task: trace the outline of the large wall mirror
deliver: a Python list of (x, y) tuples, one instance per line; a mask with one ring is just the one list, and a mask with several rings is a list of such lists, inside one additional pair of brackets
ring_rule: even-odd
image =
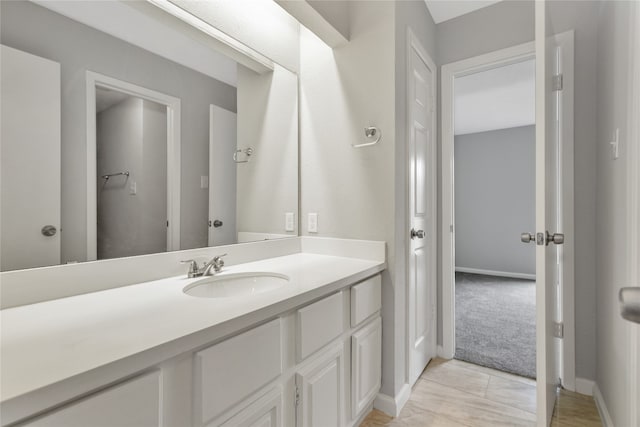
[(181, 31), (178, 18), (153, 19), (133, 2), (0, 1), (1, 87), (1, 238), (0, 269), (4, 271), (295, 236), (298, 232), (298, 82), (296, 73), (278, 64), (260, 73), (224, 55), (203, 39)]

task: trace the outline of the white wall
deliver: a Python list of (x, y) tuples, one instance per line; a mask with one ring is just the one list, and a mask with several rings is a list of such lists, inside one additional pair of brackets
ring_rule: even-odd
[[(302, 234), (307, 236), (307, 215), (311, 212), (318, 213), (318, 236), (380, 240), (387, 241), (387, 255), (390, 268), (383, 275), (383, 391), (394, 397), (397, 387), (394, 360), (403, 369), (403, 344), (397, 341), (395, 330), (396, 305), (403, 303), (394, 296), (399, 290), (393, 280), (395, 268), (394, 220), (394, 153), (395, 149), (394, 82), (394, 6), (392, 2), (361, 1), (349, 3), (350, 43), (333, 51), (308, 30), (301, 28), (300, 95), (301, 156), (301, 196)], [(363, 127), (372, 125), (378, 126), (384, 136), (378, 145), (361, 149), (353, 149), (350, 144), (365, 142)]]
[[(167, 128), (166, 107), (134, 97), (129, 98), (97, 114), (97, 218), (98, 222), (97, 245), (98, 259), (139, 255), (166, 251), (167, 235), (166, 221), (167, 205)], [(105, 181), (101, 175), (126, 171), (130, 173), (129, 177), (115, 176)], [(131, 185), (136, 187), (136, 194), (131, 194)]]
[[(620, 287), (635, 285), (627, 282), (627, 274), (630, 260), (627, 255), (629, 239), (639, 238), (629, 235), (627, 215), (629, 207), (627, 173), (627, 157), (629, 140), (627, 123), (629, 87), (629, 28), (630, 2), (604, 2), (600, 7), (597, 52), (598, 57), (597, 78), (598, 101), (597, 106), (597, 225), (596, 229), (597, 353), (597, 366), (596, 379), (614, 426), (630, 426), (632, 421), (628, 418), (631, 408), (628, 396), (628, 383), (635, 380), (629, 373), (629, 344), (627, 328), (634, 327), (619, 316), (618, 292)], [(608, 142), (612, 140), (616, 128), (620, 129), (620, 158), (613, 160)]]
[[(181, 247), (188, 248), (206, 246), (208, 204), (205, 190), (204, 197), (200, 188), (200, 175), (208, 175), (208, 159), (209, 105), (213, 103), (231, 111), (236, 111), (236, 92), (235, 88), (76, 22), (29, 2), (1, 2), (1, 36), (3, 44), (61, 63), (62, 113), (62, 215), (61, 250), (62, 262), (86, 260), (86, 116), (85, 73), (86, 69), (180, 98), (182, 113), (181, 155), (182, 169), (181, 192), (182, 201), (181, 220)], [(43, 32), (43, 28), (55, 28), (55, 31)]]
[[(403, 222), (407, 203), (405, 190), (406, 66), (407, 27), (411, 27), (429, 53), (435, 53), (435, 26), (423, 0), (395, 2), (359, 1), (349, 3), (349, 44), (333, 50), (321, 42), (314, 34), (303, 28), (301, 34), (300, 102), (301, 128), (301, 190), (302, 234), (307, 235), (307, 213), (318, 213), (318, 235), (348, 238), (383, 240), (387, 242), (388, 271), (383, 274), (383, 370), (382, 393), (395, 397), (406, 381), (406, 338), (405, 253), (407, 228)], [(354, 150), (350, 144), (365, 142), (363, 128), (370, 125), (379, 126), (383, 135), (379, 145)]]
[[(595, 97), (597, 24), (597, 2), (589, 1), (558, 1), (548, 2), (553, 15), (554, 30), (559, 33), (575, 28), (575, 96), (574, 103), (575, 177), (575, 275), (576, 377), (595, 379), (596, 347), (594, 331), (596, 327), (595, 306), (595, 268), (596, 260), (595, 251), (596, 243), (595, 239), (596, 131), (596, 101)], [(437, 41), (438, 61), (440, 65), (534, 40), (534, 1), (517, 1), (507, 0), (437, 25)]]
[(535, 275), (535, 245), (525, 245), (520, 240), (520, 232), (534, 232), (535, 226), (535, 126), (520, 127), (456, 136), (454, 144), (455, 178), (455, 209), (456, 249), (455, 260), (456, 268), (479, 270), (519, 275)]
[[(238, 67), (238, 105), (237, 148), (242, 149), (250, 147), (254, 150), (249, 162), (236, 164), (237, 192), (236, 226), (238, 232), (256, 232), (263, 233), (297, 235), (297, 226), (290, 232), (285, 232), (285, 212), (295, 213), (297, 221), (298, 205), (298, 82), (297, 75), (276, 64), (273, 73), (258, 74), (242, 66)], [(238, 159), (245, 160), (244, 154), (239, 154)]]

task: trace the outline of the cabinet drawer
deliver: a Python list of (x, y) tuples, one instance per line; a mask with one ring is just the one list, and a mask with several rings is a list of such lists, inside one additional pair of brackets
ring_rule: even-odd
[(341, 334), (343, 330), (345, 320), (343, 297), (342, 291), (301, 309), (297, 312), (297, 335), (296, 340), (298, 361), (301, 361), (330, 342)]
[(381, 277), (379, 274), (356, 285), (351, 288), (351, 326), (354, 327), (356, 326), (376, 312), (380, 310), (381, 306)]
[(277, 319), (201, 351), (195, 353), (195, 418), (201, 425), (220, 415), (232, 406), (278, 377), (282, 372), (281, 320)]
[(130, 426), (143, 427), (160, 426), (161, 400), (161, 380), (160, 371), (154, 371), (106, 389), (38, 418), (20, 425), (24, 427), (60, 426), (71, 427), (102, 426), (107, 427)]

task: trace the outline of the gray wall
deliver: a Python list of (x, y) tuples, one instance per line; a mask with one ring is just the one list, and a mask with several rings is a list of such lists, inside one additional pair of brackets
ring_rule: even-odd
[[(595, 171), (596, 125), (596, 71), (597, 3), (590, 1), (558, 1), (548, 2), (553, 18), (556, 33), (575, 29), (575, 87), (574, 110), (575, 170), (574, 174), (575, 190), (575, 276), (576, 376), (595, 380), (596, 344), (594, 331), (596, 327), (595, 306), (595, 213), (596, 209), (595, 198), (596, 175)], [(532, 1), (512, 1), (508, 0), (437, 25), (438, 59), (440, 65), (533, 40), (534, 36), (534, 6)]]
[[(97, 255), (101, 259), (148, 254), (166, 251), (167, 236), (166, 217), (167, 195), (167, 152), (166, 148), (167, 134), (166, 106), (133, 97), (129, 98), (97, 114)], [(128, 171), (130, 176), (115, 176), (106, 181), (100, 177), (106, 174)], [(133, 184), (136, 188), (135, 195), (130, 191)]]
[[(618, 291), (620, 287), (635, 285), (627, 282), (627, 274), (630, 261), (628, 255), (629, 241), (639, 237), (629, 235), (627, 216), (629, 199), (627, 195), (627, 148), (629, 141), (627, 122), (629, 89), (628, 83), (629, 49), (629, 2), (603, 2), (599, 15), (599, 38), (597, 46), (598, 63), (597, 72), (598, 101), (597, 106), (598, 145), (597, 152), (597, 226), (596, 230), (597, 330), (597, 367), (596, 380), (615, 426), (631, 426), (631, 421), (628, 416), (631, 409), (629, 400), (627, 383), (636, 380), (631, 377), (628, 366), (630, 354), (627, 330), (631, 326), (619, 316)], [(608, 144), (616, 128), (620, 128), (620, 157), (614, 161)], [(631, 167), (640, 167), (636, 164)]]
[(522, 232), (532, 232), (535, 228), (535, 126), (528, 126), (455, 136), (454, 146), (455, 176), (455, 256), (456, 268), (476, 269), (508, 273), (535, 275), (535, 246), (522, 244), (519, 237)]
[(61, 63), (62, 109), (62, 262), (86, 260), (86, 118), (85, 71), (90, 70), (180, 98), (182, 102), (182, 123), (181, 240), (181, 248), (207, 246), (207, 189), (200, 189), (200, 175), (208, 175), (209, 104), (215, 104), (232, 111), (236, 111), (236, 92), (235, 88), (57, 14), (29, 2), (1, 2), (0, 41), (4, 44)]

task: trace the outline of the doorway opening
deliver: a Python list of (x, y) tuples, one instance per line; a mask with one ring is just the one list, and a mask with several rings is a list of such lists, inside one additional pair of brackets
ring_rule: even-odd
[[(449, 64), (442, 67), (442, 270), (442, 346), (438, 352), (444, 358), (458, 358), (531, 378), (537, 378), (536, 340), (538, 311), (546, 307), (536, 307), (535, 255), (534, 244), (521, 244), (522, 233), (529, 235), (535, 231), (535, 45), (528, 43)], [(557, 54), (565, 68), (565, 86), (558, 94), (558, 119), (562, 142), (556, 167), (559, 183), (557, 194), (559, 200), (558, 223), (567, 235), (571, 234), (573, 211), (573, 33), (556, 36), (565, 51)], [(558, 352), (554, 355), (560, 368), (559, 376), (565, 389), (575, 390), (573, 302), (573, 243), (568, 241), (559, 253), (557, 285), (558, 307), (550, 307), (564, 336), (558, 339)], [(527, 108), (531, 111), (528, 122), (516, 119)], [(529, 95), (522, 95), (526, 86)]]
[(519, 238), (522, 231), (535, 229), (535, 59), (529, 59), (454, 78), (454, 153), (455, 305), (456, 325), (455, 358), (476, 364), (535, 379), (536, 368), (535, 253), (533, 245), (523, 245)]
[(87, 71), (86, 77), (87, 115), (87, 260), (93, 260), (146, 254), (180, 249), (180, 99), (149, 89), (93, 72)]

